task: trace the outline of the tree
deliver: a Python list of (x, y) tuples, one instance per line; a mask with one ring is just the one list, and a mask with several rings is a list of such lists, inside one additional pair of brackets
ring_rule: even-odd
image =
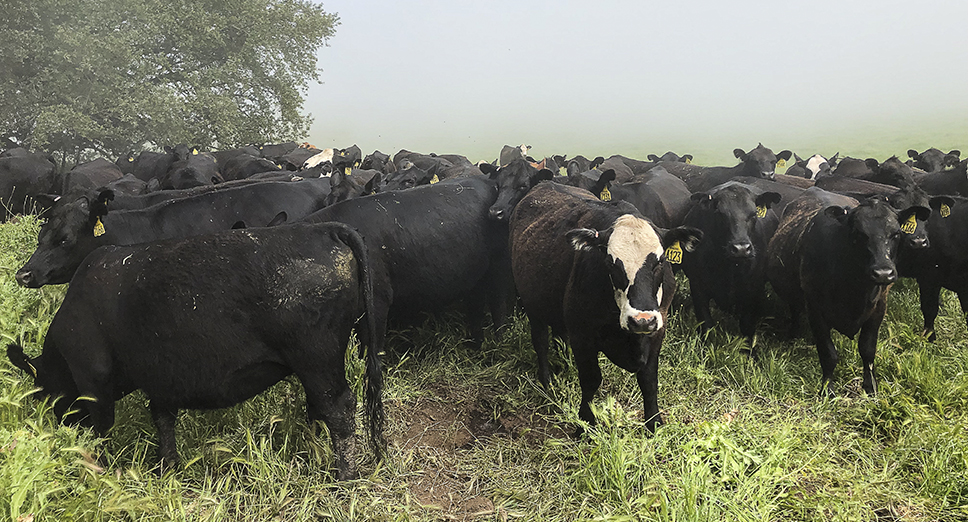
[(301, 112), (308, 82), (319, 78), (315, 52), (334, 35), (340, 18), (308, 0), (14, 0), (5, 3), (4, 16), (0, 18), (0, 127), (5, 133), (0, 140), (58, 153), (67, 162), (98, 155), (115, 157), (132, 149), (181, 143), (213, 148), (296, 139), (307, 135), (311, 118)]

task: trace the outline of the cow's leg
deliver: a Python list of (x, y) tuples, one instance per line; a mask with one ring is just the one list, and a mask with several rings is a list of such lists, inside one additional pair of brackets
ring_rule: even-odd
[[(576, 336), (572, 336), (571, 343), (579, 378), (581, 393), (581, 398), (579, 410), (579, 418), (591, 425), (596, 425), (596, 419), (590, 407), (590, 403), (594, 397), (602, 382), (602, 375), (598, 359), (598, 349), (593, 339)], [(575, 438), (581, 436), (583, 432), (583, 428), (579, 426), (574, 434)]]
[(177, 414), (177, 409), (167, 406), (156, 400), (150, 400), (149, 406), (152, 419), (158, 433), (159, 441), (157, 453), (162, 470), (179, 465), (180, 458), (177, 452), (175, 437), (175, 426)]
[(968, 325), (968, 290), (965, 291), (957, 293), (959, 301), (961, 307), (962, 315), (965, 319)]
[(876, 350), (878, 331), (886, 309), (886, 297), (877, 302), (873, 312), (869, 318), (862, 325), (858, 341), (858, 349), (862, 360), (863, 368), (863, 380), (862, 387), (866, 393), (872, 395), (876, 393), (876, 375), (874, 369), (874, 362)]
[[(936, 338), (934, 326), (940, 307), (940, 298), (941, 284), (933, 279), (923, 278), (918, 278), (920, 306), (924, 321), (924, 327), (923, 334), (930, 341), (934, 342)], [(964, 301), (962, 305), (964, 310)]]
[(317, 347), (318, 352), (323, 360), (314, 364), (295, 364), (294, 370), (301, 381), (306, 393), (308, 417), (313, 421), (323, 420), (329, 430), (337, 467), (337, 480), (357, 479), (355, 424), (356, 398), (346, 379), (344, 351), (336, 339), (327, 335), (327, 340)]
[(538, 372), (539, 382), (547, 391), (550, 387), (549, 348), (549, 330), (548, 325), (529, 319), (529, 323), (531, 331), (531, 340), (536, 353), (537, 359)]
[(643, 342), (644, 346), (647, 351), (645, 358), (645, 367), (636, 372), (636, 378), (643, 397), (645, 422), (646, 427), (650, 432), (654, 432), (657, 426), (662, 425), (662, 420), (657, 403), (658, 379), (657, 374), (660, 349), (665, 332), (661, 332)]
[(790, 320), (789, 335), (790, 339), (794, 339), (800, 337), (801, 333), (801, 320), (804, 310), (804, 305), (802, 301), (798, 299), (794, 299), (789, 302), (790, 314)]
[(487, 292), (485, 283), (487, 279), (482, 279), (482, 281), (472, 289), (470, 294), (466, 300), (467, 323), (471, 339), (475, 348), (480, 348), (484, 340), (483, 325), (487, 299)]
[(835, 395), (831, 389), (830, 382), (835, 368), (838, 362), (839, 356), (830, 334), (830, 329), (817, 311), (808, 311), (809, 320), (817, 349), (822, 373), (821, 394), (825, 393), (831, 397)]
[(712, 327), (712, 319), (710, 307), (710, 297), (702, 288), (702, 284), (690, 286), (690, 290), (694, 308), (694, 312), (698, 322), (697, 332), (703, 339)]

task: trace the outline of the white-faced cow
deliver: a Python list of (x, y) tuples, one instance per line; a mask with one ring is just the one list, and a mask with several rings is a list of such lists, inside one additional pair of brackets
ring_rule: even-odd
[(627, 202), (603, 202), (583, 190), (555, 183), (541, 183), (529, 192), (515, 207), (510, 225), (510, 240), (514, 281), (529, 319), (533, 344), (537, 354), (539, 379), (546, 388), (549, 384), (548, 349), (548, 327), (557, 335), (566, 335), (573, 352), (581, 386), (580, 418), (592, 425), (596, 421), (589, 404), (603, 380), (597, 356), (602, 351), (615, 364), (635, 374), (642, 393), (647, 428), (652, 431), (661, 422), (657, 401), (657, 373), (659, 354), (667, 322), (667, 313), (677, 285), (665, 249), (671, 248), (681, 255), (681, 251), (692, 249), (702, 236), (700, 230), (679, 228), (661, 234)]
[[(343, 224), (298, 225), (269, 229), (253, 229), (125, 247), (108, 246), (93, 253), (78, 270), (45, 337), (43, 354), (30, 360), (16, 344), (6, 350), (12, 363), (32, 375), (43, 396), (60, 397), (53, 409), (65, 422), (91, 425), (103, 437), (115, 422), (115, 401), (137, 389), (145, 392), (159, 437), (158, 453), (164, 467), (180, 461), (174, 441), (177, 410), (223, 408), (245, 401), (294, 372), (304, 386), (309, 420), (324, 422), (329, 428), (339, 479), (356, 478), (355, 395), (345, 377), (345, 354), (349, 337), (359, 317), (366, 313), (368, 337), (373, 335), (372, 285), (363, 238)], [(382, 379), (378, 352), (371, 346), (366, 354), (365, 399), (370, 440), (379, 456), (383, 447)]]
[(776, 293), (789, 305), (791, 312), (791, 334), (797, 334), (801, 314), (806, 307), (822, 370), (821, 390), (833, 395), (830, 381), (839, 358), (830, 334), (832, 328), (851, 338), (859, 333), (858, 348), (863, 364), (863, 389), (872, 395), (876, 389), (874, 362), (878, 331), (884, 316), (889, 289), (898, 276), (895, 260), (903, 226), (912, 215), (921, 220), (928, 219), (929, 209), (917, 206), (898, 212), (880, 197), (870, 198), (851, 208), (840, 204), (847, 197), (812, 188), (788, 206), (777, 231), (767, 249), (767, 276)]

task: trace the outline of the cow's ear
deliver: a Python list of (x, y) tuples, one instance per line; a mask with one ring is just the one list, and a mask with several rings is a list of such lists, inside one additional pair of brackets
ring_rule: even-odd
[(364, 194), (374, 194), (378, 192), (382, 180), (380, 173), (376, 173), (366, 184), (364, 188)]
[(35, 379), (37, 378), (37, 371), (36, 366), (33, 361), (26, 356), (23, 351), (21, 346), (13, 343), (8, 344), (7, 351), (8, 358), (14, 366), (22, 370), (26, 373), (30, 375)]
[(782, 159), (783, 161), (787, 161), (791, 158), (792, 154), (793, 153), (789, 150), (784, 150), (776, 154), (777, 159)]
[(482, 163), (477, 166), (484, 174), (488, 176), (492, 179), (495, 179), (497, 173), (500, 169), (494, 165), (489, 163)]
[(836, 167), (839, 160), (839, 150), (838, 152), (828, 159), (827, 161), (831, 168), (832, 168)]
[(824, 208), (824, 213), (828, 218), (834, 219), (843, 224), (846, 224), (848, 214), (848, 210), (844, 207), (835, 205)]
[(344, 173), (338, 169), (334, 169), (330, 176), (330, 181), (331, 187), (335, 188), (340, 185), (343, 181)]
[(164, 152), (167, 154), (171, 154), (173, 151), (172, 147), (167, 145), (163, 147)]
[(761, 194), (755, 198), (755, 203), (757, 207), (764, 207), (768, 209), (774, 205), (780, 202), (781, 198), (781, 194), (774, 192), (766, 192)]
[(711, 205), (714, 200), (712, 196), (707, 193), (695, 193), (690, 196), (691, 201), (695, 204), (701, 205), (707, 208)]
[(736, 158), (742, 160), (740, 161), (745, 161), (745, 159), (747, 155), (742, 149), (736, 148), (733, 152)]
[(607, 244), (607, 239), (606, 234), (593, 229), (583, 228), (578, 229), (573, 229), (566, 233), (566, 237), (569, 241), (575, 250), (592, 250), (598, 248), (604, 248)]
[(647, 157), (648, 160), (654, 162), (659, 162), (660, 160), (660, 158), (654, 154), (649, 154)]
[(960, 158), (961, 151), (956, 149), (954, 150), (949, 151), (948, 155), (955, 156), (953, 157)]
[(940, 213), (942, 217), (948, 217), (951, 207), (955, 206), (956, 202), (951, 196), (933, 196), (929, 198), (929, 205), (931, 209)]
[(537, 172), (532, 178), (532, 187), (542, 181), (547, 181), (551, 180), (554, 176), (554, 172), (549, 169), (545, 168)]
[(598, 168), (597, 167), (605, 162), (605, 158), (601, 156), (599, 156), (590, 162), (589, 166), (589, 170), (594, 169)]
[(931, 210), (921, 206), (913, 206), (898, 212), (898, 220), (899, 224), (904, 224), (913, 214), (917, 221), (925, 221), (929, 218)]
[(686, 154), (682, 156), (680, 156), (681, 161), (688, 164), (692, 164), (691, 163), (694, 158), (691, 154)]
[(804, 160), (801, 158), (795, 153), (793, 155), (795, 162), (795, 163), (799, 164), (803, 162)]
[(880, 164), (875, 158), (867, 158), (864, 162), (870, 170), (876, 172), (879, 170)]
[(920, 155), (917, 151), (913, 149), (908, 149), (907, 153), (909, 157), (916, 160)]
[(686, 252), (693, 252), (697, 247), (703, 236), (703, 232), (697, 228), (685, 226), (680, 226), (666, 231), (662, 236), (663, 247), (668, 248), (677, 242)]
[(90, 209), (92, 217), (98, 217), (106, 215), (108, 212), (109, 202), (114, 200), (115, 197), (113, 189), (101, 189), (98, 193), (95, 199), (91, 202)]
[(61, 196), (54, 194), (37, 194), (32, 196), (33, 200), (41, 207), (42, 211), (49, 209), (53, 206), (55, 202), (59, 200)]

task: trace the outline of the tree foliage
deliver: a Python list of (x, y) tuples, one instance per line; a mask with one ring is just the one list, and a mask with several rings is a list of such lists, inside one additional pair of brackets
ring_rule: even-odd
[(6, 2), (0, 24), (0, 121), (7, 144), (20, 144), (63, 154), (65, 159), (77, 159), (94, 154), (114, 157), (131, 149), (184, 142), (208, 148), (225, 148), (247, 143), (296, 139), (307, 134), (311, 118), (301, 112), (308, 83), (319, 78), (315, 52), (333, 36), (340, 19), (308, 0), (13, 0)]

